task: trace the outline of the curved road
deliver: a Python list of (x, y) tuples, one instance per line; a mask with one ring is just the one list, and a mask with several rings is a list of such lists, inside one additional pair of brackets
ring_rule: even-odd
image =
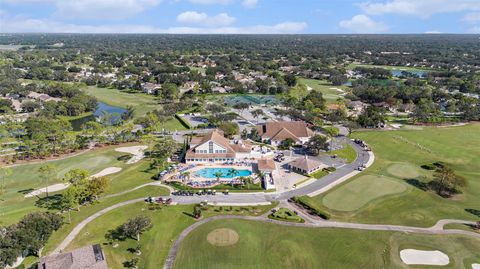
[[(172, 198), (174, 203), (183, 204), (194, 204), (202, 202), (207, 198), (209, 203), (218, 204), (241, 205), (252, 205), (265, 204), (274, 201), (281, 201), (282, 206), (292, 207), (284, 201), (294, 196), (315, 195), (324, 192), (360, 173), (356, 168), (363, 165), (370, 166), (374, 160), (374, 156), (372, 152), (366, 152), (359, 146), (346, 138), (347, 143), (353, 146), (357, 153), (357, 159), (352, 163), (339, 168), (334, 172), (317, 181), (301, 186), (296, 189), (279, 193), (232, 193), (228, 195), (202, 196), (170, 196), (164, 198)], [(444, 234), (461, 234), (480, 238), (480, 234), (459, 230), (443, 230), (444, 225), (450, 223), (460, 223), (473, 224), (473, 222), (458, 220), (441, 220), (435, 225), (429, 228), (389, 225), (362, 224), (330, 221), (326, 221), (315, 219), (295, 208), (306, 221), (306, 223), (287, 223), (268, 219), (266, 216), (255, 217), (237, 216), (217, 216), (201, 220), (190, 226), (182, 232), (169, 253), (165, 266), (165, 268), (172, 268), (174, 259), (179, 246), (185, 237), (193, 230), (197, 227), (207, 222), (219, 219), (241, 219), (268, 222), (288, 226), (319, 228), (330, 228), (334, 227), (339, 228), (368, 230), (385, 231), (395, 231), (415, 233)], [(59, 253), (68, 246), (86, 225), (95, 219), (110, 211), (126, 205), (144, 201), (144, 198), (138, 198), (113, 205), (98, 212), (85, 219), (76, 226), (58, 246), (53, 252), (54, 254)], [(162, 186), (160, 183), (149, 183), (121, 193), (112, 195), (117, 196), (133, 191), (140, 188), (153, 185)]]

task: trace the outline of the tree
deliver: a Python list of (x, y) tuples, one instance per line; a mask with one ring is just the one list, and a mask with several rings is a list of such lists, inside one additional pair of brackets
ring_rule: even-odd
[(223, 122), (217, 127), (221, 130), (222, 130), (226, 138), (231, 138), (239, 133), (239, 127), (237, 123), (233, 122)]
[(199, 205), (195, 205), (193, 211), (193, 215), (195, 219), (199, 219), (200, 218), (202, 213), (201, 209)]
[(283, 78), (285, 82), (288, 85), (286, 86), (292, 87), (296, 85), (297, 83), (297, 79), (295, 75), (291, 74), (286, 74)]
[(320, 151), (323, 150), (327, 150), (328, 148), (328, 146), (327, 137), (320, 135), (317, 134), (317, 135), (312, 136), (309, 140), (306, 145), (306, 149), (312, 154), (315, 155), (319, 155)]
[(214, 175), (217, 179), (217, 181), (220, 181), (220, 178), (224, 175), (219, 171), (218, 171), (214, 173)]
[(243, 111), (249, 108), (251, 106), (247, 103), (237, 103), (233, 105), (233, 108), (241, 111), (239, 112), (243, 114)]
[(434, 174), (433, 179), (430, 183), (431, 187), (440, 195), (443, 196), (448, 197), (458, 192), (459, 192), (459, 187), (462, 187), (466, 185), (466, 182), (464, 178), (457, 175), (455, 173), (452, 169), (448, 167), (443, 165), (443, 166), (437, 168)]
[(86, 187), (86, 191), (90, 200), (94, 200), (108, 188), (109, 184), (110, 181), (108, 177), (104, 176), (100, 177), (96, 177), (90, 180), (87, 185)]
[(129, 121), (129, 120), (133, 119), (134, 115), (135, 109), (133, 106), (129, 105), (127, 105), (126, 110), (124, 113), (122, 113), (121, 117), (123, 121)]
[(295, 141), (291, 138), (286, 138), (286, 139), (282, 141), (279, 147), (279, 149), (288, 150), (295, 144)]
[(145, 216), (140, 216), (133, 218), (129, 219), (126, 223), (122, 225), (122, 229), (121, 229), (123, 233), (126, 237), (130, 237), (139, 241), (141, 233), (142, 233), (152, 228), (152, 224), (150, 218), (149, 218)]
[(252, 116), (257, 120), (258, 123), (258, 117), (262, 116), (263, 114), (264, 116), (264, 111), (261, 109), (256, 109), (252, 111), (251, 112)]
[(154, 145), (152, 150), (150, 153), (151, 158), (156, 159), (155, 164), (159, 167), (163, 165), (166, 161), (166, 159), (172, 155), (178, 148), (178, 146), (174, 140), (170, 137), (164, 137), (159, 139), (157, 143)]
[(78, 188), (72, 186), (68, 188), (63, 192), (62, 197), (59, 204), (60, 209), (67, 212), (69, 217), (69, 223), (71, 223), (71, 220), (70, 211), (75, 208), (79, 209)]
[(370, 106), (358, 117), (357, 121), (359, 125), (365, 128), (378, 128), (380, 125), (385, 123), (385, 118), (382, 112), (377, 108), (376, 107)]
[(46, 195), (47, 198), (49, 196), (48, 191), (49, 180), (55, 180), (57, 175), (57, 171), (56, 167), (52, 164), (44, 164), (39, 168), (40, 178), (45, 185)]

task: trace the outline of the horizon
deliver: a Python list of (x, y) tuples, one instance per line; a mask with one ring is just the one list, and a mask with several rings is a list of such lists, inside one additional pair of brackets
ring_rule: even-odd
[(266, 0), (91, 0), (64, 1), (55, 0), (0, 0), (0, 33), (94, 33), (105, 34), (110, 33), (123, 34), (127, 33), (150, 34), (480, 34), (480, 2), (473, 0), (450, 1), (446, 0), (428, 0), (424, 1), (404, 0), (377, 0), (373, 1), (361, 0), (324, 1), (304, 0), (300, 2), (289, 0), (282, 1)]

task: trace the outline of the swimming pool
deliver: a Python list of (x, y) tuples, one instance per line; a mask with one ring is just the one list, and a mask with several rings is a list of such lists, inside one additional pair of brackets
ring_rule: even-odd
[(230, 179), (236, 177), (244, 177), (249, 176), (253, 173), (250, 170), (242, 169), (232, 169), (238, 172), (234, 175), (231, 174), (230, 171), (232, 168), (204, 168), (195, 172), (194, 175), (205, 178), (213, 178), (211, 179), (217, 178), (216, 175), (217, 172), (219, 172), (223, 175), (219, 178), (226, 178)]

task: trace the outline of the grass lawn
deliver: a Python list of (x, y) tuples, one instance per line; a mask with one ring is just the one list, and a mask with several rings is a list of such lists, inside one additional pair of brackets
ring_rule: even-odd
[[(399, 224), (415, 226), (431, 226), (440, 219), (455, 219), (478, 220), (478, 217), (465, 211), (465, 209), (473, 209), (480, 210), (480, 148), (477, 143), (480, 131), (480, 124), (476, 123), (467, 126), (440, 128), (427, 127), (417, 130), (381, 131), (369, 131), (354, 133), (353, 137), (365, 140), (370, 146), (375, 154), (375, 163), (360, 175), (335, 188), (328, 193), (307, 199), (324, 209), (328, 208), (324, 202), (328, 201), (328, 207), (352, 210), (348, 212), (331, 211), (332, 219), (345, 220), (354, 222)], [(432, 177), (432, 172), (419, 168), (424, 164), (430, 164), (439, 161), (443, 162), (455, 170), (457, 174), (465, 178), (468, 186), (462, 189), (463, 193), (450, 199), (442, 198), (433, 192), (429, 191), (424, 191), (410, 184), (406, 184), (406, 180), (413, 179), (423, 182), (428, 182)], [(372, 195), (381, 196), (385, 189), (381, 180), (386, 178), (408, 187), (401, 194), (394, 192), (380, 198), (371, 199)], [(334, 203), (345, 203), (341, 196), (354, 191), (355, 189), (355, 198), (368, 203), (359, 208), (354, 208), (347, 205)], [(366, 184), (379, 183), (374, 185), (361, 186), (366, 177), (375, 179)]]
[[(459, 236), (442, 236), (424, 235), (342, 229), (309, 228), (289, 227), (268, 223), (240, 220), (221, 220), (208, 223), (201, 226), (188, 235), (180, 247), (173, 268), (187, 269), (192, 268), (228, 269), (241, 268), (257, 268), (261, 269), (276, 268), (300, 268), (304, 269), (313, 268), (343, 269), (354, 268), (418, 268), (405, 266), (400, 260), (399, 251), (406, 248), (441, 250), (450, 256), (451, 263), (443, 268), (467, 268), (463, 266), (480, 259), (480, 254), (476, 250), (480, 248), (480, 240)], [(240, 236), (237, 243), (230, 246), (222, 247), (211, 245), (207, 240), (207, 236), (210, 232), (222, 228), (232, 229)]]
[(336, 155), (340, 158), (344, 159), (347, 163), (352, 163), (357, 157), (356, 151), (355, 150), (352, 146), (348, 144), (344, 144), (342, 149), (331, 151), (327, 153), (330, 155)]
[[(138, 268), (161, 268), (174, 241), (183, 230), (196, 221), (190, 215), (193, 211), (193, 205), (162, 206), (158, 209), (153, 210), (147, 203), (136, 203), (112, 211), (100, 217), (87, 225), (69, 246), (68, 249), (72, 249), (95, 243), (101, 243), (105, 253), (110, 268), (123, 268), (123, 262), (137, 256), (140, 260)], [(109, 231), (124, 223), (130, 218), (140, 215), (145, 215), (151, 218), (153, 224), (153, 228), (142, 235), (140, 242), (130, 239), (118, 242), (119, 246), (114, 249), (112, 245), (106, 244), (105, 234)], [(207, 217), (222, 214), (249, 215), (260, 215), (270, 210), (273, 206), (243, 207), (218, 207), (209, 206), (207, 211), (202, 212), (203, 217)], [(128, 248), (135, 248), (137, 244), (141, 245), (142, 254), (138, 256), (129, 252)]]
[[(6, 179), (6, 191), (3, 197), (4, 201), (0, 202), (2, 206), (1, 213), (4, 214), (0, 220), (0, 226), (14, 222), (30, 211), (35, 208), (33, 204), (36, 198), (24, 198), (24, 194), (34, 189), (45, 187), (39, 176), (38, 170), (42, 165), (42, 163), (36, 163), (32, 164), (22, 164), (11, 168), (13, 174)], [(98, 172), (108, 167), (126, 167), (126, 163), (118, 158), (129, 154), (114, 151), (114, 147), (107, 147), (83, 153), (75, 156), (60, 160), (48, 162), (55, 165), (58, 171), (57, 179), (49, 181), (49, 185), (61, 182), (63, 175), (71, 169), (76, 168), (86, 169), (93, 174)]]
[[(114, 106), (125, 108), (129, 105), (135, 107), (135, 117), (139, 117), (143, 116), (148, 112), (161, 108), (161, 106), (155, 98), (154, 96), (140, 93), (132, 93), (122, 92), (116, 89), (104, 88), (100, 88), (93, 86), (89, 86), (89, 87), (82, 89), (89, 94), (96, 97), (99, 101), (109, 105)], [(176, 118), (172, 117), (165, 122), (164, 128), (171, 131), (186, 130), (186, 129)]]
[(137, 117), (145, 115), (148, 112), (160, 108), (160, 106), (154, 96), (141, 93), (129, 93), (120, 91), (117, 89), (105, 88), (101, 88), (94, 86), (89, 86), (81, 90), (97, 98), (99, 101), (109, 105), (114, 106), (125, 108), (129, 105), (135, 107), (135, 116)]
[(331, 209), (341, 211), (352, 211), (360, 208), (369, 202), (381, 197), (404, 192), (407, 188), (407, 184), (399, 182), (387, 177), (379, 177), (371, 175), (366, 175), (339, 187), (336, 191), (326, 194), (322, 201), (324, 205)]
[[(64, 173), (73, 168), (80, 168), (89, 170), (92, 174), (112, 166), (121, 167), (122, 171), (108, 176), (111, 181), (109, 188), (106, 191), (105, 195), (118, 193), (152, 181), (152, 177), (156, 174), (156, 170), (149, 170), (149, 160), (143, 160), (135, 164), (128, 165), (123, 161), (119, 161), (118, 158), (129, 154), (114, 151), (115, 146), (91, 151), (72, 157), (61, 160), (50, 162), (58, 167), (59, 175), (57, 181), (50, 181), (49, 185), (60, 182)], [(26, 214), (35, 211), (46, 210), (35, 205), (38, 201), (38, 197), (25, 198), (22, 190), (34, 188), (41, 188), (45, 185), (39, 180), (38, 169), (42, 164), (26, 164), (18, 166), (12, 168), (13, 174), (7, 182), (6, 194), (4, 197), (5, 201), (0, 202), (2, 206), (1, 211), (0, 225), (7, 225), (17, 221)], [(42, 198), (46, 195), (42, 194)]]
[(337, 99), (342, 98), (344, 98), (341, 96), (342, 92), (332, 88), (337, 88), (343, 90), (343, 91), (347, 91), (348, 87), (344, 86), (333, 86), (330, 82), (322, 80), (307, 79), (303, 78), (298, 78), (298, 82), (299, 84), (303, 84), (308, 86), (315, 90), (322, 92), (323, 96), (327, 102), (328, 103), (336, 103)]
[(289, 209), (285, 208), (281, 208), (275, 212), (270, 214), (268, 217), (271, 219), (290, 222), (304, 223), (306, 221), (300, 217), (293, 212)]
[(376, 68), (380, 68), (388, 70), (401, 70), (413, 72), (418, 71), (436, 71), (435, 69), (419, 67), (403, 66), (395, 66), (379, 65), (359, 64), (351, 63), (347, 68), (352, 70), (355, 69), (357, 67)]

